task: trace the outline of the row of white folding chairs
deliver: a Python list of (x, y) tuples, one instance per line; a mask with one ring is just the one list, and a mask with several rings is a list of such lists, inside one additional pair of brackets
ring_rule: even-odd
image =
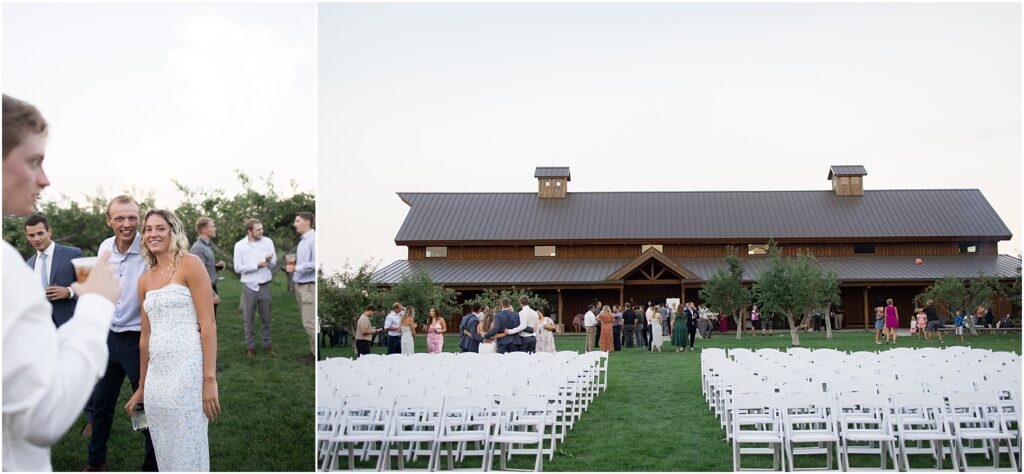
[[(910, 470), (909, 454), (931, 454), (936, 463), (935, 469), (941, 469), (945, 456), (949, 454), (954, 470), (967, 469), (967, 454), (983, 450), (990, 454), (994, 470), (1000, 466), (1001, 452), (1008, 452), (1012, 471), (1018, 470), (1016, 459), (1020, 452), (1019, 418), (1016, 433), (1008, 426), (994, 394), (978, 392), (952, 392), (948, 404), (938, 395), (917, 393), (897, 394), (890, 399), (876, 393), (848, 392), (833, 398), (825, 393), (776, 394), (772, 393), (742, 393), (732, 395), (730, 421), (734, 434), (732, 438), (734, 470), (742, 470), (742, 454), (772, 454), (774, 469), (794, 469), (796, 456), (826, 454), (826, 469), (833, 469), (832, 454), (834, 449), (840, 471), (852, 470), (849, 453), (872, 453), (880, 456), (880, 469), (885, 470), (890, 459), (894, 469)], [(750, 444), (768, 444), (770, 448), (742, 446)], [(981, 443), (978, 448), (971, 448), (971, 442)], [(928, 442), (931, 446), (923, 449), (922, 442)], [(1006, 450), (999, 449), (1004, 441)]]
[[(419, 455), (428, 456), (428, 470), (438, 470), (441, 466), (441, 451), (444, 443), (448, 444), (448, 468), (453, 468), (454, 452), (458, 451), (458, 460), (462, 461), (467, 456), (481, 456), (481, 470), (491, 469), (495, 450), (500, 450), (501, 469), (505, 468), (508, 459), (517, 454), (535, 454), (534, 469), (541, 470), (545, 451), (553, 455), (557, 439), (557, 398), (548, 392), (501, 397), (497, 399), (475, 396), (362, 396), (348, 398), (344, 406), (319, 413), (317, 435), (320, 469), (326, 471), (337, 470), (339, 460), (347, 448), (349, 470), (354, 470), (357, 446), (361, 460), (377, 457), (376, 470), (389, 470), (392, 456), (397, 456), (399, 470), (404, 468), (405, 461), (414, 461)], [(469, 442), (478, 443), (478, 449), (470, 449)]]
[[(827, 383), (808, 381), (795, 374), (791, 379), (772, 382), (740, 370), (732, 372), (728, 369), (721, 374), (726, 376), (711, 383), (716, 414), (721, 416), (721, 423), (726, 432), (727, 439), (732, 439), (729, 398), (733, 390), (747, 390), (751, 387), (762, 387), (761, 390), (769, 392), (791, 393), (812, 392), (821, 393), (823, 389), (835, 396), (841, 392), (853, 391), (865, 393), (880, 393), (884, 395), (906, 392), (913, 393), (927, 393), (931, 391), (928, 385), (918, 382), (900, 381), (848, 380), (837, 380)], [(1015, 446), (1007, 445), (1007, 450), (1015, 449), (1019, 454), (1020, 438), (1019, 422), (1020, 416), (1019, 383), (1005, 380), (992, 380), (974, 384), (959, 385), (960, 390), (975, 390), (982, 393), (997, 393), (1004, 414), (1014, 427), (1013, 432), (1017, 441)], [(937, 385), (934, 392), (948, 396), (950, 385)], [(987, 452), (980, 447), (973, 450)]]

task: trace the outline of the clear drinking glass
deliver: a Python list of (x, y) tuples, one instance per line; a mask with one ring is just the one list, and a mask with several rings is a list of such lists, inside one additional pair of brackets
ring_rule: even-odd
[(144, 409), (144, 404), (140, 403), (136, 405), (133, 415), (131, 417), (133, 431), (143, 431), (148, 430), (148, 423), (146, 415)]

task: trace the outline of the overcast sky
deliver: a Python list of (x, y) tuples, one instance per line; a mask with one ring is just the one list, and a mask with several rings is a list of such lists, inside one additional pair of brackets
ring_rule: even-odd
[(395, 192), (507, 191), (536, 193), (535, 165), (571, 166), (571, 191), (827, 190), (829, 164), (863, 164), (868, 170), (865, 189), (980, 188), (1014, 234), (1014, 240), (1000, 244), (1000, 252), (1016, 255), (1021, 247), (1021, 10), (1018, 4), (917, 4), (816, 4), (474, 5), (322, 4), (319, 8), (319, 183), (320, 261), (329, 271), (375, 258), (382, 266), (407, 255), (393, 240), (408, 210)]
[(290, 194), (292, 180), (302, 192), (316, 189), (316, 9), (314, 4), (78, 4), (4, 4), (3, 9), (3, 92), (37, 105), (51, 126), (45, 166), (52, 184), (43, 194), (44, 199), (58, 200), (62, 192), (77, 201), (102, 189), (108, 197), (132, 188), (142, 193), (153, 191), (158, 205), (172, 207), (182, 199), (171, 180), (206, 189), (224, 188), (231, 194), (242, 189), (233, 170), (242, 169), (254, 178), (272, 176), (277, 190)]

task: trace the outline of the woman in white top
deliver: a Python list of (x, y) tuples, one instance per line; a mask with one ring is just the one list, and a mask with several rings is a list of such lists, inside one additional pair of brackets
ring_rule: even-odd
[(415, 308), (411, 306), (406, 309), (406, 312), (402, 319), (400, 324), (401, 336), (401, 353), (410, 355), (414, 353), (414, 346), (416, 327), (414, 316), (415, 314)]
[(656, 351), (661, 352), (661, 346), (663, 342), (662, 323), (662, 316), (660, 311), (654, 311), (651, 317), (651, 326), (652, 334), (651, 351), (658, 350)]

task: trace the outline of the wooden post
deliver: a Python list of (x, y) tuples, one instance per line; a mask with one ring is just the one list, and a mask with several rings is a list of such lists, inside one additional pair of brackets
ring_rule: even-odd
[(562, 318), (562, 313), (563, 309), (561, 289), (557, 289), (557, 294), (558, 302), (557, 300), (558, 310), (557, 319), (560, 325), (562, 323), (564, 328), (564, 322)]
[(864, 324), (866, 329), (872, 330), (874, 327), (873, 323), (869, 325), (869, 316), (870, 310), (868, 300), (868, 287), (864, 287), (863, 290), (864, 317)]
[(624, 302), (624, 283), (619, 289), (620, 296), (619, 299), (619, 305), (620, 309), (623, 306)]

